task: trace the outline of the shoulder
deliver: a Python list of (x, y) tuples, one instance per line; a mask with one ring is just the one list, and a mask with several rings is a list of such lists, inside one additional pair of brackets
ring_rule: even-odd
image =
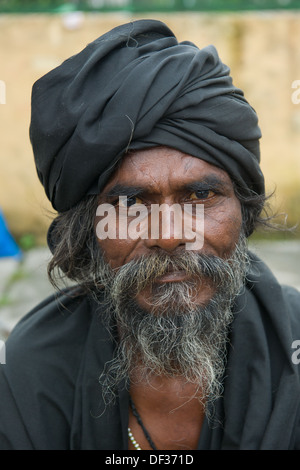
[(300, 292), (296, 289), (292, 287), (288, 286), (282, 286), (283, 295), (285, 299), (287, 305), (290, 322), (292, 341), (291, 347), (293, 352), (292, 355), (292, 360), (294, 364), (299, 366), (299, 375), (300, 373)]
[(74, 393), (79, 369), (93, 314), (93, 308), (88, 298), (74, 295), (71, 290), (62, 294), (54, 295), (48, 298), (21, 319), (11, 333), (5, 344), (6, 354), (6, 363), (0, 367), (0, 389), (2, 394), (0, 404), (0, 414), (10, 416), (0, 424), (0, 448), (1, 448), (3, 435), (9, 443), (10, 448), (19, 448), (22, 441), (22, 448), (39, 448), (43, 449), (58, 448), (67, 448), (74, 404)]
[(283, 295), (285, 299), (285, 300), (289, 306), (291, 315), (296, 321), (300, 322), (300, 291), (295, 288), (290, 286), (283, 285), (281, 286)]
[(250, 262), (250, 269), (247, 275), (246, 287), (249, 294), (254, 296), (258, 302), (261, 308), (269, 313), (271, 317), (277, 317), (279, 321), (289, 322), (291, 326), (294, 326), (300, 335), (300, 292), (295, 287), (280, 284), (268, 266), (252, 252), (249, 252)]
[[(11, 333), (6, 343), (7, 360), (7, 364), (19, 358), (21, 353), (23, 358), (29, 358), (38, 352), (41, 353), (46, 350), (52, 355), (60, 351), (73, 350), (73, 345), (76, 344), (75, 353), (83, 342), (86, 334), (89, 328), (92, 313), (90, 303), (88, 298), (77, 295), (70, 290), (64, 293), (54, 294), (46, 299), (32, 310), (20, 320)], [(34, 358), (38, 361), (38, 356)]]

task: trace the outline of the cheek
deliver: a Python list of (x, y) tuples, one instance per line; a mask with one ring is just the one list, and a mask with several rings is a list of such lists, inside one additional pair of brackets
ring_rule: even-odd
[(104, 256), (105, 261), (114, 269), (122, 266), (132, 260), (135, 256), (143, 254), (140, 239), (135, 240), (120, 234), (118, 227), (118, 220), (109, 220), (100, 216), (96, 218), (94, 227), (97, 241)]
[(240, 204), (237, 200), (234, 204), (231, 203), (225, 206), (216, 213), (207, 213), (204, 220), (204, 250), (215, 254), (220, 257), (225, 258), (231, 255), (232, 252), (235, 248), (240, 236), (242, 225), (242, 217)]
[(97, 237), (97, 241), (101, 249), (104, 256), (105, 261), (114, 269), (119, 267), (123, 265), (127, 262), (128, 257), (132, 251), (133, 247), (132, 246), (132, 241), (131, 243), (126, 240), (115, 240), (111, 239), (101, 240)]

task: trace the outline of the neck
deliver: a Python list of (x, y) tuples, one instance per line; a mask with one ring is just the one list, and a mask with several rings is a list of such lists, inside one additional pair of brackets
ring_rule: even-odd
[[(201, 393), (195, 385), (187, 383), (182, 377), (171, 378), (158, 376), (152, 376), (147, 382), (132, 380), (130, 390), (130, 394), (144, 424), (157, 448), (165, 450), (188, 450), (197, 448), (197, 445), (204, 416), (204, 406), (201, 399)], [(150, 449), (141, 428), (130, 411), (130, 426), (136, 439), (143, 449)]]
[(149, 408), (153, 409), (152, 405), (155, 404), (155, 408), (163, 408), (168, 413), (172, 413), (178, 408), (186, 405), (192, 401), (197, 403), (201, 402), (202, 396), (201, 391), (196, 384), (187, 383), (186, 379), (180, 376), (176, 377), (169, 377), (154, 375), (152, 375), (144, 380), (138, 378), (137, 373), (135, 376), (131, 376), (131, 382), (130, 393), (133, 399), (135, 398), (139, 401), (145, 401), (144, 406), (148, 406)]

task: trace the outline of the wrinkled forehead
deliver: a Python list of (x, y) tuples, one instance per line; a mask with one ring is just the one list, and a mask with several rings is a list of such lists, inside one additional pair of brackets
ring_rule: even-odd
[(213, 185), (215, 187), (220, 186), (227, 187), (227, 189), (233, 188), (233, 183), (228, 173), (222, 169), (201, 159), (185, 153), (173, 148), (162, 146), (153, 148), (134, 151), (129, 152), (120, 162), (118, 166), (101, 192), (101, 194), (108, 194), (117, 195), (121, 193), (126, 195), (126, 188), (134, 187), (157, 194), (166, 193), (170, 194), (174, 191), (179, 191), (187, 186), (192, 184), (197, 181)]

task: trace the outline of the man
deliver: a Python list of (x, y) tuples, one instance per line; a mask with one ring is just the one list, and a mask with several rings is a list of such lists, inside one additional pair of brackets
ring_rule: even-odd
[(299, 418), (300, 387), (293, 347), (300, 338), (299, 293), (291, 288), (282, 288), (265, 265), (247, 250), (247, 238), (259, 224), (269, 222), (261, 215), (265, 203), (264, 180), (259, 165), (259, 129), (255, 112), (232, 82), (228, 67), (221, 62), (214, 47), (199, 49), (190, 42), (179, 43), (165, 24), (151, 20), (141, 20), (116, 28), (98, 39), (37, 82), (33, 87), (30, 135), (39, 177), (58, 215), (49, 229), (48, 242), (53, 254), (48, 273), (54, 284), (58, 282), (55, 272), (72, 280), (74, 285), (45, 301), (21, 320), (8, 339), (6, 346), (6, 364), (1, 367), (0, 390), (1, 401), (0, 449), (137, 449), (180, 450), (203, 449), (300, 449)]

